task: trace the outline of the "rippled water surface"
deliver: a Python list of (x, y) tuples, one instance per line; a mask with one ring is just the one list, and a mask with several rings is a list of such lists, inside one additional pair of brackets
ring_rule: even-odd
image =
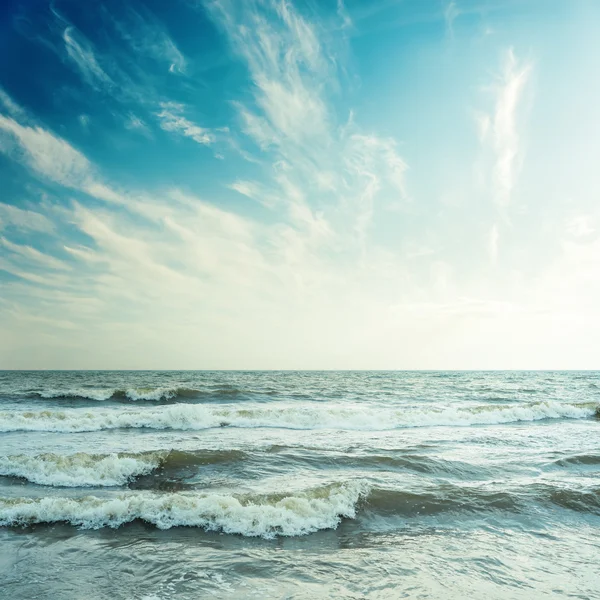
[(0, 372), (0, 598), (30, 599), (311, 598), (600, 598), (600, 372)]

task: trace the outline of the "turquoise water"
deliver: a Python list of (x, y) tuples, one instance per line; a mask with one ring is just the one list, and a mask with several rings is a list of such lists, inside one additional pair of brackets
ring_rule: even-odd
[(600, 439), (596, 412), (600, 403), (600, 372), (0, 372), (0, 596), (8, 598), (115, 598), (149, 600), (176, 598), (486, 598), (600, 597), (600, 482)]

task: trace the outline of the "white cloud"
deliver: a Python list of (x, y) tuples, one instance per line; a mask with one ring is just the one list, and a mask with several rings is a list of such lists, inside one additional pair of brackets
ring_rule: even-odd
[(82, 187), (90, 177), (92, 168), (87, 158), (64, 140), (37, 126), (31, 127), (22, 125), (13, 119), (0, 115), (0, 139), (4, 139), (11, 143), (4, 147), (6, 153), (21, 161), (40, 174), (57, 183), (70, 187)]
[(4, 107), (7, 112), (17, 118), (22, 118), (25, 114), (24, 110), (8, 95), (2, 87), (0, 87), (0, 105)]
[(89, 116), (90, 115), (82, 114), (78, 116), (78, 120), (82, 128), (87, 131), (89, 128), (90, 122), (91, 120)]
[(212, 145), (216, 140), (216, 136), (211, 130), (200, 126), (194, 123), (183, 116), (185, 107), (181, 104), (173, 102), (163, 102), (161, 105), (161, 111), (156, 114), (160, 121), (161, 128), (166, 131), (179, 133), (185, 137), (189, 137), (199, 144), (206, 145)]
[(24, 164), (37, 173), (49, 180), (69, 188), (78, 190), (104, 200), (115, 202), (125, 202), (124, 198), (105, 184), (99, 181), (94, 168), (88, 159), (65, 140), (38, 126), (25, 126), (13, 119), (0, 115), (0, 151), (14, 159)]
[(28, 230), (45, 233), (52, 233), (55, 228), (53, 223), (45, 216), (37, 212), (16, 207), (8, 204), (0, 203), (0, 229), (12, 226), (22, 230)]
[(566, 228), (567, 233), (575, 237), (585, 237), (592, 234), (597, 230), (594, 226), (594, 219), (589, 215), (578, 215), (568, 220)]
[[(295, 245), (295, 252), (315, 251), (315, 244), (334, 245), (348, 252), (364, 257), (375, 204), (379, 198), (389, 207), (406, 197), (404, 181), (406, 164), (398, 154), (393, 140), (361, 132), (351, 119), (343, 126), (338, 126), (337, 117), (328, 98), (330, 91), (336, 88), (336, 60), (327, 53), (317, 34), (318, 27), (304, 18), (290, 3), (268, 2), (260, 6), (251, 4), (241, 5), (223, 1), (212, 5), (212, 15), (227, 32), (237, 53), (247, 63), (253, 83), (254, 104), (236, 104), (244, 131), (271, 159), (270, 183), (261, 184), (260, 197), (269, 201), (265, 204), (280, 213), (305, 239), (301, 241), (295, 235), (288, 238), (288, 242)], [(234, 182), (230, 187), (250, 197), (257, 197), (257, 189), (246, 182)], [(337, 7), (343, 13), (345, 7), (341, 4)]]
[[(55, 289), (68, 288), (70, 280), (68, 276), (62, 274), (58, 275), (49, 273), (44, 269), (40, 274), (39, 269), (32, 269), (30, 265), (22, 264), (22, 261), (9, 260), (8, 257), (0, 257), (0, 269), (26, 281), (33, 284)], [(12, 284), (4, 283), (5, 290), (9, 290)]]
[(494, 224), (491, 229), (489, 233), (488, 241), (488, 245), (490, 260), (493, 265), (497, 263), (499, 248), (499, 232), (497, 224)]
[(502, 71), (492, 88), (495, 98), (494, 111), (489, 115), (479, 115), (477, 119), (480, 137), (484, 143), (491, 148), (494, 156), (494, 163), (491, 174), (494, 197), (494, 201), (499, 208), (505, 208), (511, 203), (511, 196), (520, 170), (523, 157), (521, 134), (518, 125), (519, 110), (525, 89), (530, 78), (533, 66), (530, 62), (519, 60), (511, 47), (506, 54)]
[(68, 57), (77, 68), (85, 81), (91, 86), (99, 89), (107, 87), (111, 87), (115, 84), (110, 77), (102, 68), (97, 60), (91, 45), (85, 37), (72, 26), (67, 26), (63, 32), (63, 39)]
[(185, 74), (187, 67), (187, 60), (167, 31), (163, 24), (158, 20), (147, 10), (139, 12), (130, 7), (123, 15), (124, 21), (115, 20), (114, 23), (123, 39), (127, 41), (136, 53), (150, 57), (168, 65), (168, 72), (176, 74)]
[(444, 11), (444, 17), (446, 24), (446, 28), (448, 33), (450, 37), (454, 37), (454, 22), (461, 13), (455, 1), (451, 1), (446, 4)]
[(45, 254), (30, 246), (17, 244), (10, 242), (7, 238), (0, 237), (0, 244), (5, 248), (18, 257), (27, 261), (35, 263), (46, 268), (60, 270), (70, 270), (70, 267), (65, 262), (47, 254)]
[(256, 182), (252, 181), (238, 180), (228, 186), (229, 187), (237, 192), (266, 206), (273, 206), (275, 200), (269, 196), (269, 192), (263, 188)]
[(225, 0), (211, 4), (212, 14), (226, 30), (237, 52), (248, 64), (255, 87), (255, 103), (263, 115), (259, 116), (247, 107), (241, 107), (241, 114), (246, 123), (248, 133), (255, 136), (257, 142), (263, 146), (267, 143), (278, 143), (283, 140), (302, 143), (315, 136), (325, 134), (327, 130), (328, 112), (321, 93), (331, 73), (328, 61), (323, 55), (322, 48), (313, 26), (298, 13), (288, 2), (269, 2), (262, 8), (249, 4), (236, 4)]
[(129, 130), (137, 131), (146, 137), (152, 138), (152, 133), (149, 127), (145, 121), (138, 116), (131, 112), (127, 116), (125, 123), (125, 128)]
[(351, 28), (353, 25), (352, 20), (349, 15), (347, 11), (343, 0), (337, 0), (337, 14), (341, 21), (341, 29)]

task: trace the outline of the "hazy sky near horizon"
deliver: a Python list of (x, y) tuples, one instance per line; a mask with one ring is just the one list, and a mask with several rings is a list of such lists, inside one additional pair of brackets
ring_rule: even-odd
[(444, 0), (173, 1), (7, 1), (0, 10), (0, 368), (373, 369), (598, 368), (600, 353), (600, 83), (600, 3), (593, 0)]

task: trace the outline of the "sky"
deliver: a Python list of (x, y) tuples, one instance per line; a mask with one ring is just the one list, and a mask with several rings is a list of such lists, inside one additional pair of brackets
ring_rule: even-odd
[(0, 7), (0, 369), (592, 369), (600, 367), (600, 78), (600, 3), (594, 0), (203, 0), (3, 1)]

